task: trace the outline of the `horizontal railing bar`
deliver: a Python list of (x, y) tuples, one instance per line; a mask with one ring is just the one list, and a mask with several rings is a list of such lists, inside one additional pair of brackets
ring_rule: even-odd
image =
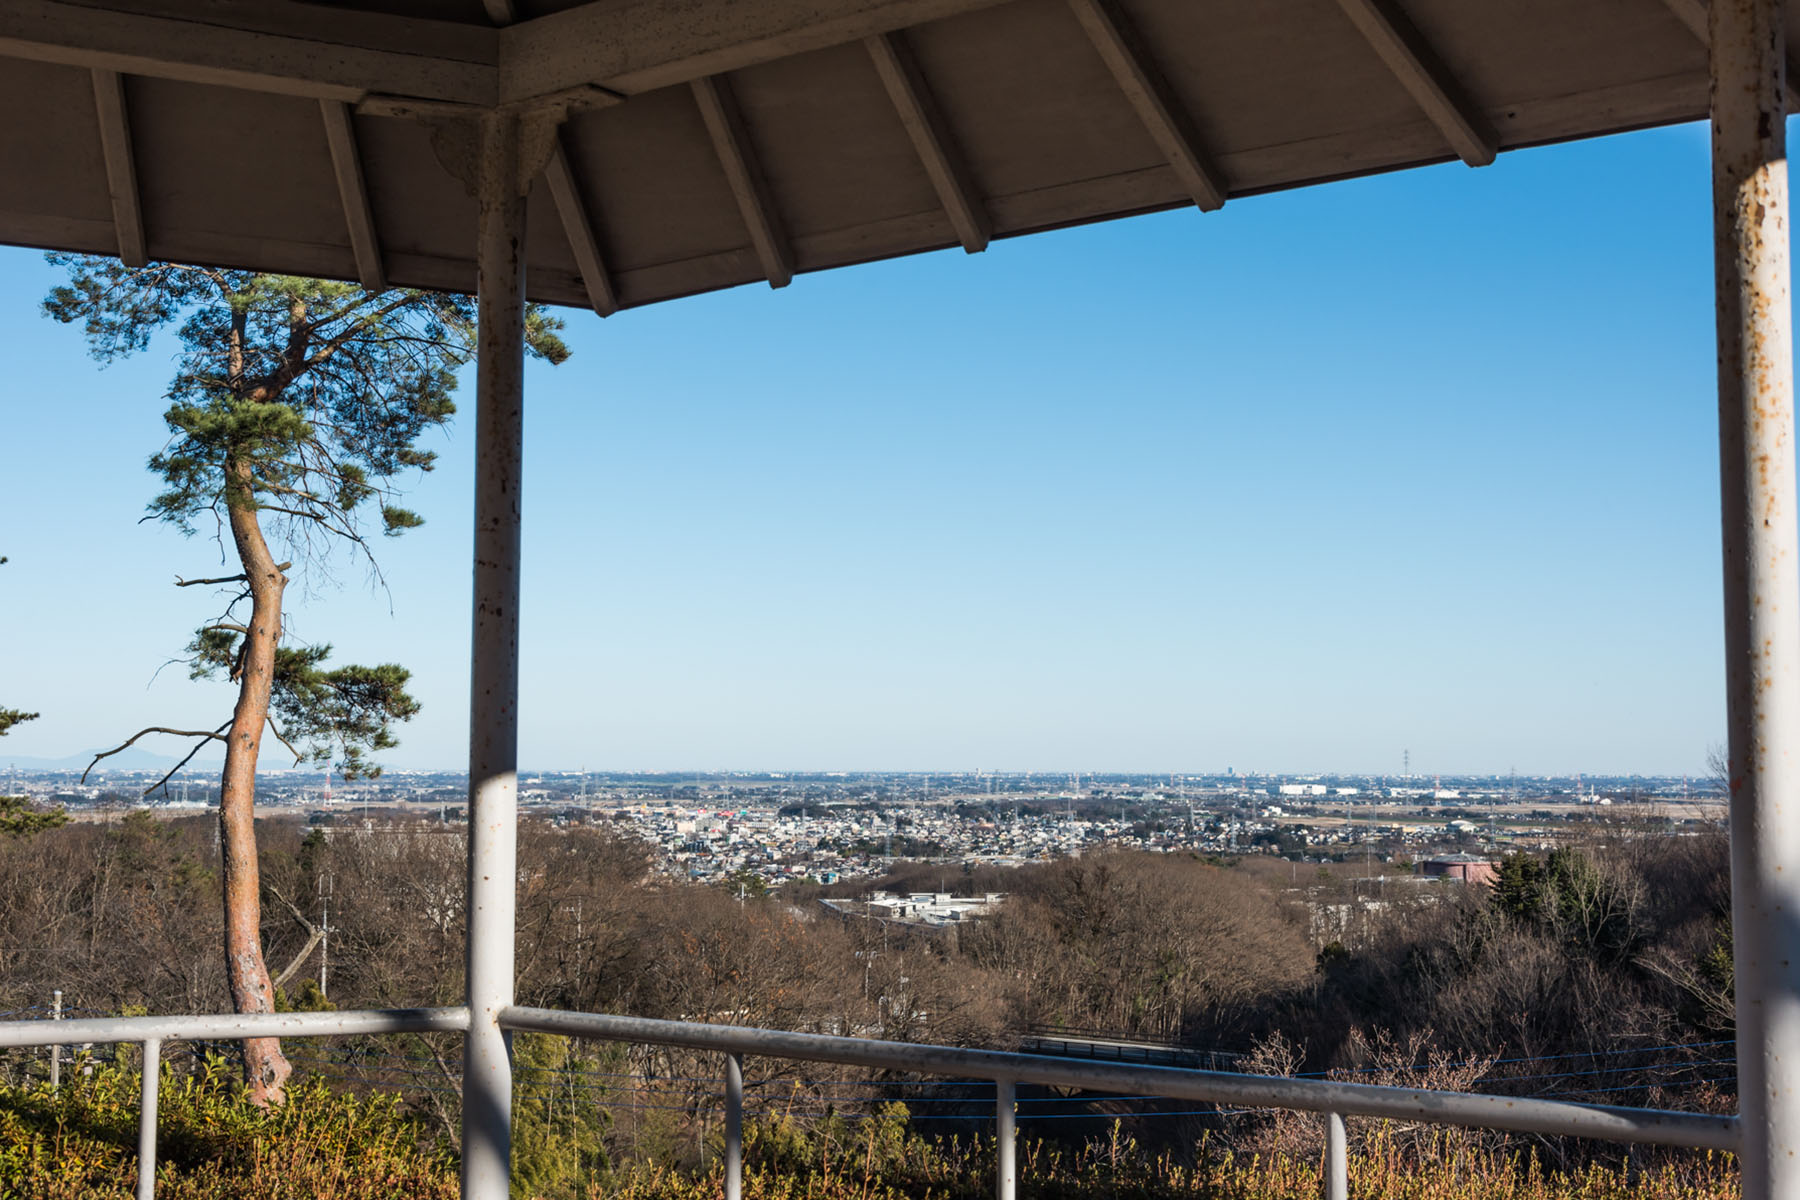
[(498, 1015), (502, 1028), (796, 1060), (827, 1062), (927, 1074), (980, 1076), (992, 1079), (1106, 1091), (1133, 1091), (1247, 1108), (1275, 1108), (1618, 1141), (1735, 1151), (1740, 1141), (1737, 1117), (1307, 1079), (1249, 1075), (1148, 1065), (1073, 1060), (1026, 1054), (521, 1007), (507, 1007)]
[(299, 1012), (264, 1014), (207, 1014), (164, 1016), (84, 1018), (58, 1022), (40, 1021), (0, 1022), (0, 1048), (19, 1048), (56, 1044), (134, 1042), (153, 1040), (236, 1040), (266, 1037), (296, 1038), (413, 1032), (459, 1032), (469, 1028), (468, 1009), (461, 1007), (331, 1012)]

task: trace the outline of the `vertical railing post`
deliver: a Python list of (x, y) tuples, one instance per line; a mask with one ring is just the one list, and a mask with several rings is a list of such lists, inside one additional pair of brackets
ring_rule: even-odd
[(742, 1144), (743, 1088), (742, 1057), (734, 1053), (726, 1056), (724, 1200), (741, 1200), (742, 1178)]
[(1784, 8), (1783, 0), (1711, 0), (1710, 11), (1712, 147), (1733, 923), (1743, 1200), (1772, 1200), (1800, 1195), (1800, 761), (1800, 543), (1796, 507), (1785, 85)]
[(512, 1073), (507, 1040), (497, 1021), (501, 1010), (512, 1003), (514, 980), (519, 625), (524, 332), (525, 206), (516, 117), (491, 114), (475, 120), (474, 188), (478, 205), (476, 476), (471, 690), (467, 990), (470, 1021), (464, 1060), (462, 1193), (466, 1200), (506, 1200), (509, 1194)]
[(1016, 1085), (1013, 1079), (998, 1079), (996, 1085), (996, 1200), (1014, 1200), (1016, 1188)]
[(1329, 1111), (1326, 1115), (1326, 1135), (1325, 1194), (1326, 1200), (1348, 1200), (1347, 1169), (1347, 1138), (1344, 1120), (1341, 1114)]
[[(61, 1044), (51, 1044), (50, 1049), (49, 1076), (50, 1086), (53, 1091), (59, 1089), (60, 1084)], [(63, 1020), (63, 991), (57, 988), (53, 993), (52, 1019), (55, 1023)]]
[(157, 1141), (157, 1111), (160, 1070), (160, 1039), (148, 1039), (142, 1045), (142, 1068), (138, 1163), (137, 1200), (154, 1200)]

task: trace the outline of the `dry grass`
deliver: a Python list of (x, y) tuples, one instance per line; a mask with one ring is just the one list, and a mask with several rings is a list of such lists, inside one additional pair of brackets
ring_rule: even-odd
[[(446, 1200), (456, 1195), (456, 1162), (449, 1153), (421, 1145), (419, 1128), (399, 1114), (395, 1096), (345, 1097), (315, 1083), (295, 1087), (285, 1109), (265, 1114), (243, 1104), (228, 1073), (215, 1067), (191, 1077), (164, 1078), (158, 1194), (162, 1200)], [(1351, 1195), (1368, 1200), (1737, 1200), (1735, 1163), (1718, 1154), (1670, 1155), (1636, 1171), (1594, 1164), (1571, 1172), (1545, 1170), (1536, 1159), (1448, 1131), (1416, 1130), (1373, 1121), (1365, 1125), (1350, 1163)], [(745, 1198), (752, 1200), (981, 1200), (992, 1195), (993, 1141), (920, 1137), (911, 1131), (904, 1107), (895, 1106), (866, 1121), (756, 1122), (746, 1130)], [(0, 1197), (10, 1200), (126, 1200), (134, 1194), (137, 1078), (128, 1071), (105, 1069), (52, 1093), (42, 1089), (0, 1089)], [(1021, 1141), (1017, 1166), (1024, 1200), (1316, 1200), (1322, 1193), (1320, 1154), (1230, 1151), (1205, 1139), (1185, 1155), (1149, 1153), (1115, 1126), (1112, 1137), (1072, 1150), (1045, 1142)], [(601, 1184), (540, 1200), (722, 1200), (723, 1186), (715, 1155), (713, 1170), (699, 1174), (644, 1164), (619, 1169)]]

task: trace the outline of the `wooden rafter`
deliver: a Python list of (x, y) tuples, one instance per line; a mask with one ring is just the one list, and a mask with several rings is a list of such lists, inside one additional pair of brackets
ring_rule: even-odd
[(121, 75), (112, 71), (95, 70), (91, 72), (97, 110), (99, 131), (120, 261), (127, 267), (143, 267), (148, 260), (128, 110)]
[(268, 92), (355, 102), (373, 92), (468, 104), (493, 104), (496, 98), (499, 46), (494, 32), (476, 27), (266, 0), (238, 0), (230, 6), (230, 24), (220, 20), (216, 6), (166, 0), (153, 12), (125, 11), (58, 0), (8, 0), (0, 6), (0, 56)]
[(1228, 192), (1222, 177), (1203, 151), (1191, 119), (1127, 21), (1111, 0), (1069, 0), (1069, 6), (1120, 88), (1194, 202), (1202, 211), (1213, 211), (1223, 206)]
[(767, 280), (775, 288), (786, 286), (793, 276), (792, 249), (767, 188), (755, 151), (726, 79), (709, 77), (692, 81), (690, 87)]
[(619, 309), (619, 304), (610, 272), (605, 264), (589, 214), (571, 170), (566, 150), (559, 132), (545, 169), (545, 177), (591, 305), (600, 317), (610, 316)]
[[(559, 129), (543, 172), (591, 306), (598, 315), (604, 318), (618, 311), (619, 306), (611, 274), (604, 262), (589, 210), (576, 183)], [(516, 10), (512, 0), (482, 0), (489, 18), (496, 26), (509, 26), (516, 20)]]
[(965, 251), (973, 254), (985, 249), (992, 235), (990, 219), (970, 179), (961, 152), (944, 121), (933, 97), (900, 33), (874, 35), (863, 41), (901, 122)]
[(116, 8), (78, 0), (7, 0), (0, 4), (0, 56), (260, 91), (358, 103), (370, 95), (480, 107), (523, 103), (598, 83), (625, 95), (680, 84), (742, 67), (992, 6), (1004, 0), (780, 0), (713, 6), (702, 11), (661, 0), (617, 0), (584, 4), (529, 20), (500, 20), (511, 0), (482, 0), (498, 28), (290, 0), (136, 0)]
[(1446, 67), (1401, 10), (1389, 0), (1338, 0), (1339, 6), (1392, 73), (1466, 164), (1477, 167), (1491, 163), (1497, 155), (1498, 139), (1474, 105), (1469, 102)]
[(361, 157), (358, 149), (350, 106), (337, 100), (319, 100), (319, 106), (325, 128), (337, 186), (361, 285), (368, 291), (383, 291), (387, 286), (380, 245), (369, 199)]
[(994, 6), (1004, 0), (766, 0), (707, 5), (673, 4), (666, 0), (612, 0), (579, 5), (514, 25), (502, 31), (500, 99), (506, 103), (584, 83), (598, 83), (626, 95), (713, 77), (744, 67)]
[[(1711, 41), (1708, 10), (1705, 0), (1665, 0), (1666, 5), (1671, 12), (1691, 33), (1703, 48), (1710, 49)], [(1790, 55), (1786, 60), (1788, 108), (1790, 112), (1800, 111), (1800, 64)]]

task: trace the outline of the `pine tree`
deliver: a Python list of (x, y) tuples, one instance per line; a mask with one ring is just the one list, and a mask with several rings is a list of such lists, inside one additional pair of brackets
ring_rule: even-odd
[[(191, 535), (203, 528), (217, 535), (237, 570), (221, 577), (176, 580), (177, 586), (222, 585), (231, 593), (224, 617), (201, 626), (186, 649), (195, 678), (225, 676), (237, 691), (231, 718), (210, 731), (147, 727), (108, 754), (153, 733), (194, 739), (177, 772), (207, 744), (224, 744), (220, 815), (227, 980), (235, 1012), (273, 1012), (276, 998), (261, 948), (259, 878), (253, 823), (256, 767), (266, 727), (300, 760), (335, 763), (346, 778), (379, 773), (366, 754), (395, 745), (391, 726), (416, 714), (405, 669), (396, 665), (325, 667), (329, 647), (284, 644), (283, 598), (295, 561), (319, 563), (339, 545), (353, 546), (375, 570), (370, 526), (391, 537), (422, 524), (420, 516), (398, 505), (398, 477), (432, 468), (434, 457), (419, 441), (452, 416), (455, 373), (475, 352), (475, 309), (468, 297), (401, 289), (374, 292), (331, 281), (173, 264), (128, 268), (114, 260), (52, 254), (49, 261), (68, 270), (68, 283), (53, 289), (42, 306), (53, 320), (83, 325), (90, 352), (103, 364), (145, 349), (154, 333), (172, 324), (180, 346), (165, 415), (171, 439), (148, 463), (164, 487), (148, 504), (148, 515)], [(246, 1093), (258, 1104), (279, 1103), (290, 1068), (274, 1038), (245, 1042)], [(567, 358), (558, 321), (533, 307), (527, 321), (528, 348), (553, 364)]]
[[(36, 719), (40, 714), (13, 709), (0, 708), (0, 736), (4, 736), (14, 725)], [(6, 556), (0, 556), (0, 566), (9, 561)]]
[[(66, 823), (67, 817), (63, 809), (43, 810), (31, 805), (25, 797), (0, 794), (0, 836), (22, 837)], [(40, 714), (14, 709), (0, 708), (0, 736), (4, 736), (17, 724), (36, 719)], [(5, 564), (9, 559), (0, 555), (0, 564)]]

